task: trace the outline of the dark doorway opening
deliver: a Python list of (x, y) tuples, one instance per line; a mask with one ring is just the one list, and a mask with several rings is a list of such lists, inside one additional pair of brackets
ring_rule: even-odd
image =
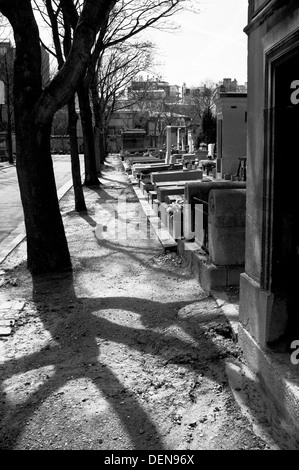
[(279, 60), (274, 66), (272, 79), (273, 89), (272, 93), (274, 109), (272, 131), (272, 138), (274, 154), (273, 209), (272, 242), (271, 289), (274, 295), (274, 300), (272, 317), (275, 321), (271, 323), (269, 338), (274, 338), (274, 342), (268, 344), (274, 348), (279, 344), (287, 349), (293, 340), (299, 339), (299, 53), (298, 49), (294, 52), (288, 54)]

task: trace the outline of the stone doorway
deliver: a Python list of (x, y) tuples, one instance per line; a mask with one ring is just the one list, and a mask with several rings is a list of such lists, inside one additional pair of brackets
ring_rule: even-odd
[(270, 237), (266, 242), (266, 246), (269, 251), (268, 263), (268, 271), (269, 278), (264, 279), (273, 295), (273, 303), (271, 319), (268, 332), (268, 345), (274, 349), (283, 347), (287, 349), (293, 340), (299, 339), (299, 180), (299, 52), (296, 48), (274, 61), (271, 68), (271, 117), (268, 128), (269, 134), (270, 156), (272, 171), (266, 174), (271, 179), (266, 183), (272, 204), (272, 216)]

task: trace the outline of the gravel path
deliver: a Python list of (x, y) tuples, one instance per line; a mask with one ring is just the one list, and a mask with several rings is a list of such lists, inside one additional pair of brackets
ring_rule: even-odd
[(1, 398), (0, 449), (137, 450), (154, 450), (277, 449), (285, 446), (269, 430), (269, 423), (257, 417), (256, 426), (236, 401), (230, 387), (226, 371), (227, 366), (244, 363), (238, 345), (232, 340), (230, 326), (214, 299), (206, 294), (189, 273), (176, 253), (163, 253), (161, 246), (152, 234), (119, 159), (111, 157), (105, 166), (99, 189), (84, 188), (89, 214), (80, 215), (74, 212), (72, 190), (61, 200), (61, 208), (74, 269), (72, 274), (32, 278), (26, 269), (26, 243), (22, 243), (1, 265), (0, 280), (0, 313), (2, 325), (11, 326), (11, 334), (0, 336), (1, 368)]

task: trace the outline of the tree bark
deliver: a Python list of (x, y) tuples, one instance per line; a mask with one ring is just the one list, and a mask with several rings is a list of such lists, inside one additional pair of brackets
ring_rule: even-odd
[(101, 164), (104, 164), (105, 160), (107, 156), (107, 146), (106, 137), (106, 133), (104, 128), (100, 128), (99, 131), (99, 136), (100, 154), (100, 158)]
[(78, 90), (78, 94), (80, 110), (81, 122), (83, 134), (84, 150), (85, 174), (85, 178), (84, 185), (89, 187), (94, 186), (99, 186), (99, 182), (97, 174), (95, 155), (94, 135), (93, 130), (92, 113), (89, 100), (89, 94), (88, 90), (82, 84)]
[(69, 101), (68, 105), (69, 129), (70, 144), (71, 158), (71, 164), (73, 184), (74, 189), (75, 205), (75, 210), (78, 212), (86, 212), (87, 210), (85, 202), (84, 194), (82, 186), (80, 166), (80, 162), (78, 149), (77, 130), (77, 125), (78, 117), (75, 108), (75, 102), (74, 98)]
[(17, 146), (18, 144), (17, 172), (24, 215), (27, 238), (27, 266), (33, 275), (49, 272), (71, 270), (71, 262), (60, 211), (50, 150), (50, 136), (51, 128), (50, 124), (42, 129), (35, 126), (35, 112), (20, 114), (16, 112), (18, 132)]
[[(87, 210), (85, 202), (81, 179), (80, 162), (78, 149), (77, 128), (78, 114), (77, 116), (75, 105), (75, 97), (73, 96), (68, 103), (68, 132), (70, 140), (71, 165), (75, 202), (75, 210), (78, 212), (86, 212)], [(53, 11), (51, 1), (47, 0), (47, 8), (51, 21), (55, 46), (59, 67), (62, 67), (64, 62), (59, 37), (59, 32), (57, 18)], [(64, 3), (62, 7), (64, 23), (64, 34), (63, 45), (65, 58), (67, 57), (71, 50), (72, 41), (71, 26), (67, 9)]]
[(95, 156), (97, 169), (100, 171), (101, 165), (103, 162), (103, 158), (101, 149), (100, 134), (100, 130), (101, 114), (99, 100), (99, 95), (97, 87), (97, 83), (95, 77), (91, 82), (91, 88), (90, 86), (93, 108), (93, 112), (95, 124), (94, 129)]
[(100, 140), (100, 130), (96, 123), (95, 125), (94, 128), (94, 139), (95, 151), (96, 167), (98, 172), (102, 171), (101, 170), (101, 159)]
[(30, 2), (25, 1), (12, 12), (12, 20), (16, 41), (16, 56), (14, 66), (14, 100), (17, 155), (16, 164), (27, 237), (27, 266), (33, 275), (48, 272), (67, 270), (71, 269), (71, 261), (59, 207), (50, 148), (50, 140), (52, 116), (42, 125), (38, 121), (37, 117), (40, 110), (40, 99), (43, 93), (41, 75), (41, 54), (38, 29), (35, 21)]

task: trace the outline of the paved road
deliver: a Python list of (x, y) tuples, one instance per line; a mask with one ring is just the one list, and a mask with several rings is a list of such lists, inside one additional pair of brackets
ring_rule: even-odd
[[(0, 253), (9, 242), (24, 229), (23, 214), (20, 197), (19, 187), (17, 181), (16, 168), (6, 163), (0, 163)], [(54, 168), (57, 191), (61, 190), (71, 179), (71, 167), (70, 156), (66, 155), (58, 155), (53, 157)], [(83, 167), (83, 157), (81, 157), (81, 172)]]

